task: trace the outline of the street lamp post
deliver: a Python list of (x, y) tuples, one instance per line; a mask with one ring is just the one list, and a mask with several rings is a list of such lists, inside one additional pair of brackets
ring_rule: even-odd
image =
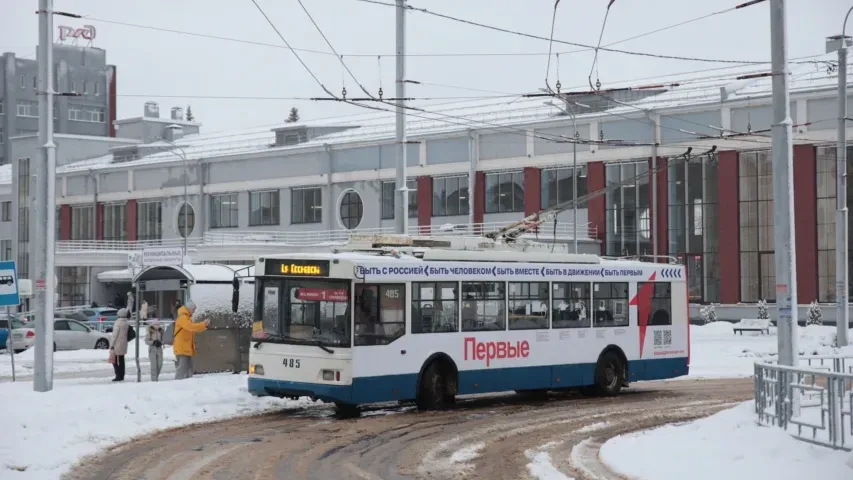
[(180, 151), (179, 157), (182, 159), (183, 168), (184, 172), (183, 177), (183, 212), (179, 209), (179, 215), (183, 214), (182, 224), (183, 228), (183, 257), (182, 264), (187, 256), (187, 244), (188, 230), (187, 219), (188, 213), (186, 209), (188, 208), (188, 181), (187, 158), (186, 153), (183, 148), (171, 141), (161, 138), (159, 139)]
[(573, 195), (572, 199), (573, 203), (573, 240), (574, 252), (578, 253), (579, 245), (578, 247), (577, 216), (577, 143), (579, 139), (579, 134), (577, 131), (575, 106), (586, 108), (590, 108), (589, 106), (578, 102), (567, 100), (561, 97), (568, 109), (563, 108), (552, 102), (544, 102), (544, 104), (555, 107), (571, 117), (574, 134), (573, 148), (573, 167), (572, 175)]
[(846, 14), (840, 36), (827, 37), (826, 42), (826, 54), (837, 50), (838, 58), (838, 114), (836, 167), (837, 171), (836, 206), (836, 311), (837, 343), (839, 347), (848, 345), (847, 331), (849, 324), (848, 291), (849, 287), (848, 266), (848, 230), (847, 181), (846, 128), (847, 106), (847, 49), (851, 44), (850, 37), (846, 37), (846, 26), (853, 7)]

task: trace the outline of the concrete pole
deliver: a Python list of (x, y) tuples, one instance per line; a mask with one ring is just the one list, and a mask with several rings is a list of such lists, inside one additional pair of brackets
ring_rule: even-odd
[(39, 0), (39, 37), (38, 60), (39, 112), (39, 143), (43, 149), (42, 161), (36, 162), (36, 176), (34, 241), (35, 275), (37, 286), (35, 294), (35, 324), (36, 330), (33, 389), (38, 392), (46, 392), (53, 389), (53, 350), (54, 284), (55, 220), (54, 210), (55, 200), (55, 146), (53, 142), (53, 90), (52, 60), (53, 0)]
[(772, 89), (773, 112), (772, 139), (775, 262), (776, 274), (776, 299), (778, 311), (778, 343), (779, 365), (796, 366), (798, 358), (797, 343), (798, 313), (797, 308), (796, 257), (793, 217), (794, 207), (793, 175), (792, 124), (789, 108), (789, 74), (787, 48), (786, 15), (785, 0), (771, 0), (770, 6), (771, 24), (771, 53), (773, 78)]
[[(657, 209), (658, 200), (657, 195), (658, 191), (657, 184), (658, 177), (657, 172), (658, 146), (659, 142), (659, 136), (658, 119), (650, 114), (650, 120), (652, 121), (653, 135), (651, 170), (652, 177), (651, 181), (652, 191), (652, 202), (650, 215), (652, 222), (650, 236), (653, 240), (652, 245), (653, 262), (658, 263), (658, 244), (659, 240), (658, 235), (658, 214)], [(638, 255), (642, 252), (637, 251)]]
[(479, 138), (474, 130), (469, 130), (469, 164), (468, 187), (468, 201), (469, 205), (468, 220), (468, 226), (467, 230), (470, 235), (478, 235), (484, 229), (475, 227), (475, 200), (476, 178), (478, 166), (478, 160), (479, 150), (477, 146)]
[[(576, 124), (576, 115), (574, 107), (570, 106), (574, 134), (573, 151), (573, 167), (572, 171), (573, 201), (573, 239), (574, 253), (578, 253), (578, 238), (577, 199), (577, 177), (578, 173), (577, 166), (577, 146), (578, 136)], [(556, 242), (556, 238), (553, 238), (554, 242)]]
[[(405, 23), (405, 12), (408, 7), (406, 0), (396, 0), (396, 95), (397, 99), (396, 114), (396, 188), (397, 196), (395, 217), (396, 221), (396, 229), (398, 234), (408, 234), (408, 193), (406, 185), (407, 181), (407, 171), (405, 117), (405, 73), (405, 42), (406, 38)], [(469, 196), (474, 193), (469, 192)]]
[(847, 20), (853, 8), (851, 8), (845, 17), (838, 53), (838, 117), (837, 140), (837, 184), (836, 195), (837, 201), (836, 224), (836, 310), (837, 342), (838, 346), (848, 346), (849, 311), (848, 302), (849, 283), (848, 260), (848, 223), (849, 219), (847, 201), (846, 119), (847, 115), (847, 49), (846, 28)]

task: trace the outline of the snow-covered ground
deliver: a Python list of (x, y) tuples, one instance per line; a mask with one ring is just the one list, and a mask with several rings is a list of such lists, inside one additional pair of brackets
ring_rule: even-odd
[[(84, 350), (58, 351), (54, 353), (54, 373), (60, 378), (65, 374), (77, 374), (88, 372), (110, 375), (113, 367), (108, 362), (109, 350), (85, 349)], [(15, 372), (17, 376), (26, 377), (32, 375), (34, 366), (34, 347), (15, 355)], [(0, 355), (0, 381), (7, 381), (11, 379), (12, 372), (10, 354), (4, 350)], [(135, 342), (131, 342), (128, 347), (128, 352), (126, 356), (127, 373), (135, 377)], [(140, 362), (144, 376), (149, 371), (148, 355), (148, 347), (140, 339)], [(171, 346), (164, 346), (164, 366), (175, 359)]]
[(0, 385), (0, 397), (4, 398), (0, 444), (0, 478), (7, 480), (39, 480), (56, 479), (81, 457), (94, 453), (100, 449), (156, 430), (285, 408), (293, 408), (311, 404), (307, 399), (296, 401), (252, 397), (247, 391), (246, 375), (216, 374), (180, 381), (111, 383), (103, 379), (84, 381), (59, 380), (55, 382), (53, 391), (46, 393), (33, 393), (31, 382), (7, 383)]
[(756, 426), (753, 402), (746, 402), (734, 408), (723, 411), (710, 417), (682, 425), (671, 425), (648, 431), (617, 437), (605, 443), (599, 457), (613, 470), (628, 477), (640, 480), (719, 480), (797, 479), (812, 478), (826, 480), (850, 480), (853, 476), (853, 466), (846, 465), (851, 454), (808, 444), (795, 439), (781, 429)]

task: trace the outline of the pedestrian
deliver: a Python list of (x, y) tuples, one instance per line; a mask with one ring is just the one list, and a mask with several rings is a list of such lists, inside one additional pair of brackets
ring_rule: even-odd
[(195, 334), (207, 330), (210, 323), (209, 319), (199, 323), (192, 322), (192, 316), (197, 306), (190, 300), (178, 309), (178, 316), (174, 326), (173, 352), (175, 353), (177, 366), (175, 379), (177, 380), (189, 378), (193, 376), (193, 358), (196, 352), (194, 340)]
[(124, 301), (122, 297), (119, 293), (116, 293), (116, 294), (113, 300), (113, 305), (114, 303), (115, 308), (123, 308), (124, 306)]
[(117, 311), (117, 318), (113, 326), (113, 333), (111, 341), (111, 350), (115, 357), (114, 367), (115, 375), (114, 382), (119, 382), (124, 380), (125, 372), (125, 358), (128, 348), (128, 337), (129, 325), (127, 319), (128, 312), (123, 308)]
[(135, 297), (132, 291), (128, 291), (126, 297), (127, 297), (126, 302), (126, 307), (129, 312), (129, 313), (132, 317), (134, 310), (135, 301)]
[(148, 317), (148, 311), (149, 309), (147, 301), (144, 298), (140, 306), (140, 310), (139, 313), (141, 321), (146, 321)]
[[(147, 328), (147, 334), (145, 342), (149, 347), (149, 357), (151, 381), (157, 382), (163, 365), (163, 329), (158, 319), (152, 319)], [(144, 301), (142, 305), (146, 305)]]

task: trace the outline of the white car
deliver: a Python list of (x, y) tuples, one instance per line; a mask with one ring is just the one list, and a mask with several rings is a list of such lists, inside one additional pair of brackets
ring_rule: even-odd
[[(95, 330), (73, 319), (61, 318), (55, 318), (54, 327), (54, 341), (53, 350), (105, 349), (109, 349), (109, 335)], [(35, 328), (32, 323), (28, 323), (25, 327), (12, 329), (12, 346), (15, 351), (19, 352), (34, 346), (36, 335)]]

